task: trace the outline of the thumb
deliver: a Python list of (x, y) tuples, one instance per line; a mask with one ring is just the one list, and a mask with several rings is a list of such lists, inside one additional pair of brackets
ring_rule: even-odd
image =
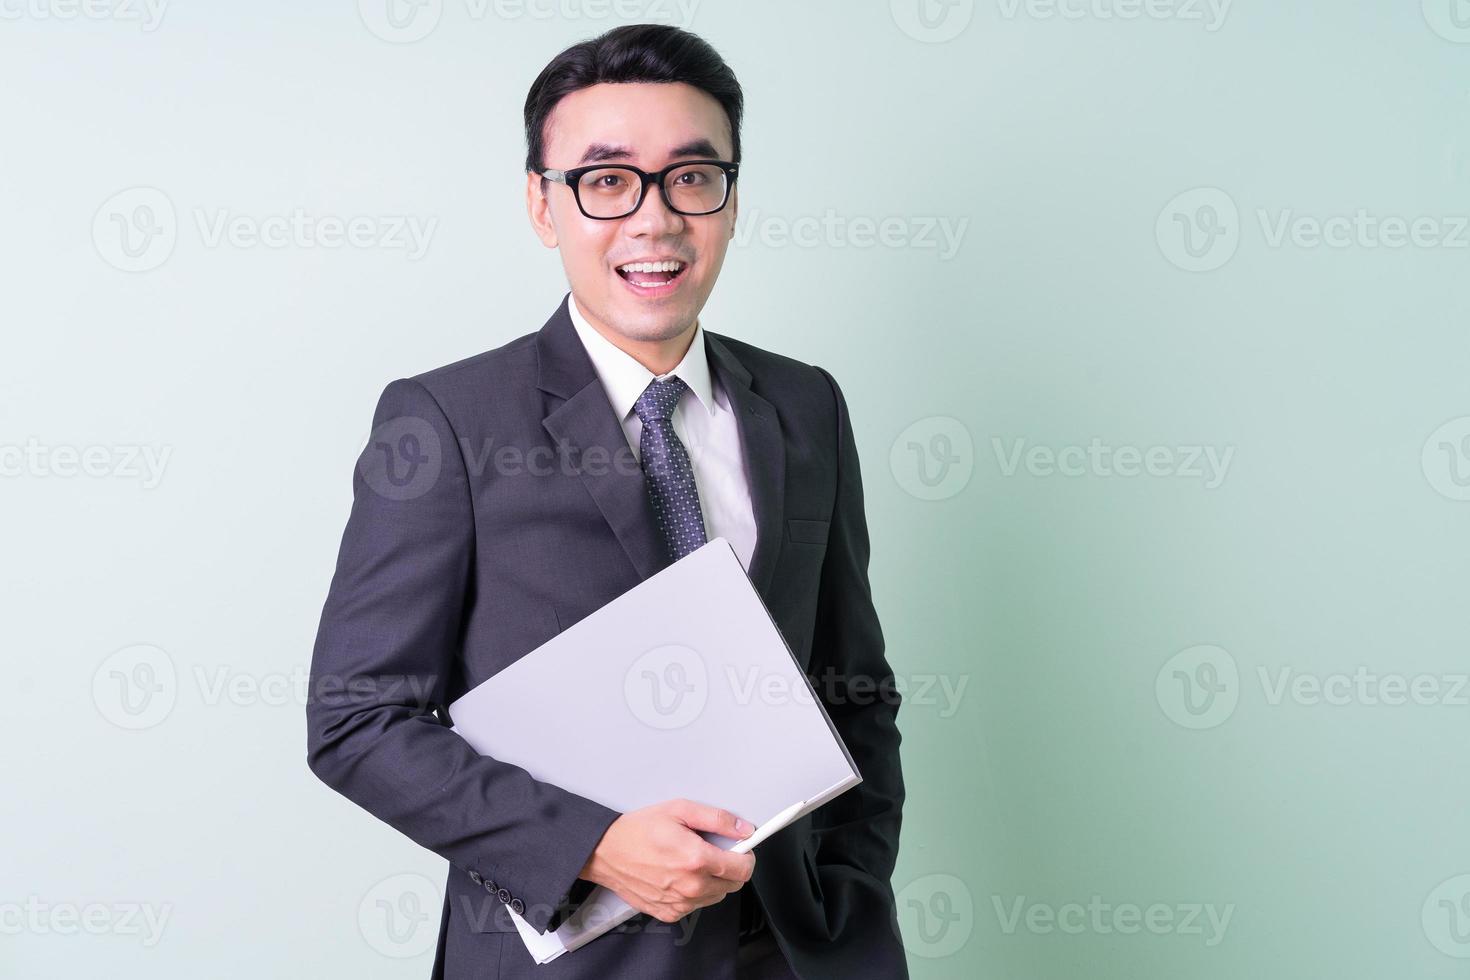
[(705, 831), (736, 839), (747, 837), (754, 830), (753, 825), (730, 812), (720, 808), (687, 800), (677, 800), (673, 815), (691, 829)]

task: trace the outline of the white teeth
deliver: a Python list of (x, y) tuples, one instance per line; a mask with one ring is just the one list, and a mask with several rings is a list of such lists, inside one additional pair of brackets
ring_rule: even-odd
[(674, 260), (659, 262), (643, 262), (626, 264), (617, 268), (621, 271), (626, 272), (674, 272), (680, 270), (683, 266), (682, 262)]

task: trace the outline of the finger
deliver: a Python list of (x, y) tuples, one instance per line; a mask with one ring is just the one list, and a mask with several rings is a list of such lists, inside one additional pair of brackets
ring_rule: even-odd
[(700, 841), (705, 845), (701, 850), (703, 858), (702, 866), (706, 873), (712, 876), (729, 881), (743, 883), (751, 878), (755, 864), (755, 855), (751, 853), (739, 854), (726, 851), (706, 842)]
[(710, 879), (719, 884), (721, 888), (721, 893), (718, 897), (722, 898), (728, 895), (739, 891), (746, 886), (747, 882), (739, 880), (731, 880), (719, 877)]
[(726, 810), (708, 805), (686, 800), (679, 800), (675, 809), (675, 814), (684, 824), (692, 829), (710, 832), (735, 839), (742, 839), (750, 835), (754, 829), (753, 825)]

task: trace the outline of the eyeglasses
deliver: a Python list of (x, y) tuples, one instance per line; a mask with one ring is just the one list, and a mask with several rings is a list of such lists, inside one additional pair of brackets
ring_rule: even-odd
[(666, 206), (676, 213), (693, 216), (712, 214), (722, 210), (726, 204), (738, 170), (738, 164), (716, 160), (694, 160), (675, 163), (655, 173), (647, 173), (635, 167), (598, 165), (562, 170), (549, 169), (540, 171), (540, 175), (570, 187), (580, 210), (587, 218), (610, 220), (626, 217), (637, 211), (643, 201), (648, 183), (657, 184)]

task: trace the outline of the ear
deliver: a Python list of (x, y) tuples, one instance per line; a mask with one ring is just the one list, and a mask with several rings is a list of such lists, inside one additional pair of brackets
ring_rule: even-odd
[(738, 217), (739, 184), (737, 180), (736, 187), (731, 190), (731, 198), (727, 208), (731, 211), (730, 220), (730, 231), (729, 238), (733, 241), (735, 234)]
[(534, 231), (547, 248), (556, 248), (558, 243), (556, 231), (551, 214), (550, 203), (541, 186), (545, 178), (527, 170), (526, 193), (527, 213)]

